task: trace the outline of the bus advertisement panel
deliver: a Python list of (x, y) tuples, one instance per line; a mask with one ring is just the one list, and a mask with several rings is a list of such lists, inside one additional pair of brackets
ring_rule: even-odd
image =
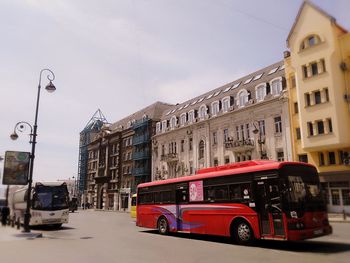
[(162, 234), (170, 232), (184, 231), (190, 233), (215, 235), (232, 237), (237, 243), (246, 244), (255, 239), (300, 240), (331, 234), (332, 229), (328, 221), (325, 202), (322, 193), (316, 168), (310, 164), (291, 162), (259, 161), (255, 160), (203, 169), (195, 175), (140, 184), (137, 189), (137, 226), (156, 229)]

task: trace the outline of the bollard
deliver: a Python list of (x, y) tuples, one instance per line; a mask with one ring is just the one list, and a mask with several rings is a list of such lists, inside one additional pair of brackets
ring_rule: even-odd
[(11, 223), (11, 227), (13, 227), (14, 229), (15, 225), (15, 219), (13, 216), (11, 220), (10, 219)]
[(20, 229), (20, 222), (19, 218), (17, 218), (16, 223), (16, 228), (19, 229)]
[(344, 208), (343, 211), (343, 219), (346, 220), (346, 213)]

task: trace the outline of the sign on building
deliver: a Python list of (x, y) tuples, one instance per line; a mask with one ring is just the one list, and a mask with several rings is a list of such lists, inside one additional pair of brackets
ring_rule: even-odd
[(29, 167), (30, 157), (30, 153), (28, 152), (6, 151), (5, 156), (4, 169), (3, 178), (3, 182), (1, 182), (5, 185), (25, 185), (28, 183)]

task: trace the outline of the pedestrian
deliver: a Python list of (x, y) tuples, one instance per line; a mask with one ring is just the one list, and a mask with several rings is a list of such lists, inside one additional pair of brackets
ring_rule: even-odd
[(3, 208), (2, 206), (1, 213), (2, 217), (1, 218), (1, 222), (3, 226), (6, 226), (10, 210), (8, 206), (4, 206)]

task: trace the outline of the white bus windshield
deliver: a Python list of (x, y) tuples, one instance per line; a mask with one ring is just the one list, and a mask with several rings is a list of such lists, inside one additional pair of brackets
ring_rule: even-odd
[(69, 197), (68, 193), (67, 188), (66, 186), (46, 186), (43, 185), (35, 187), (35, 191), (33, 197), (33, 209), (42, 210), (54, 210), (67, 209), (69, 204)]

